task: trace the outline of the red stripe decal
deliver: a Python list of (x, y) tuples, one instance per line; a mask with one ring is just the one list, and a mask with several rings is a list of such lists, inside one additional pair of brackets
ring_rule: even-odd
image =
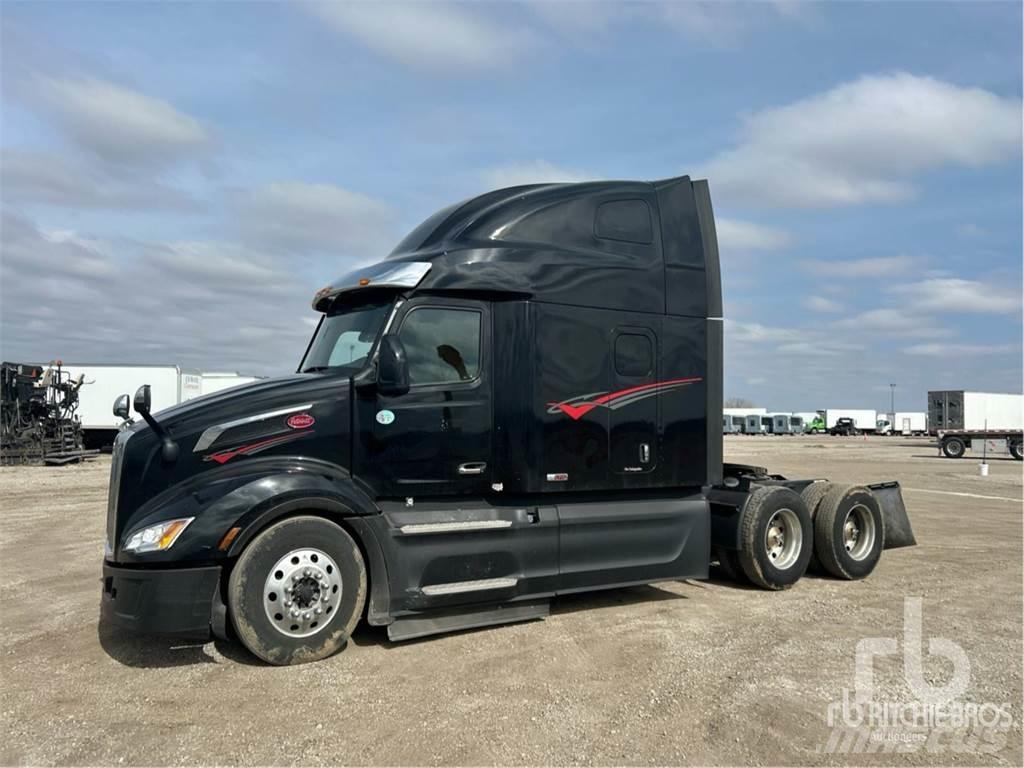
[(575, 402), (571, 399), (558, 403), (548, 403), (549, 408), (557, 409), (574, 420), (578, 420), (587, 413), (597, 407), (614, 407), (615, 402), (623, 398), (641, 393), (647, 393), (655, 395), (670, 387), (702, 381), (702, 377), (686, 377), (630, 387), (625, 389), (609, 393), (602, 394), (594, 399)]
[(239, 455), (245, 455), (296, 439), (306, 434), (311, 434), (314, 430), (304, 430), (285, 434), (250, 444), (204, 456), (204, 461), (212, 461), (223, 464)]

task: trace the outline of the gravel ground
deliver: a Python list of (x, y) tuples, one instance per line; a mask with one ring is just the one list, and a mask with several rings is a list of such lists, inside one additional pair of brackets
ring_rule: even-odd
[[(104, 458), (80, 467), (3, 469), (0, 473), (3, 506), (2, 567), (2, 744), (0, 758), (4, 764), (651, 764), (1022, 765), (1022, 464), (993, 458), (989, 478), (978, 477), (977, 460), (941, 460), (927, 441), (905, 439), (728, 437), (726, 456), (793, 476), (864, 482), (900, 480), (919, 547), (888, 552), (870, 579), (849, 584), (810, 575), (786, 593), (764, 593), (720, 580), (668, 583), (559, 599), (547, 620), (391, 645), (382, 630), (362, 627), (344, 652), (324, 662), (293, 668), (267, 668), (231, 643), (183, 644), (126, 636), (97, 627), (104, 508), (109, 464)], [(855, 645), (865, 637), (903, 638), (905, 596), (923, 599), (924, 678), (936, 687), (949, 681), (954, 665), (926, 652), (929, 638), (944, 637), (960, 645), (970, 663), (964, 701), (1011, 705), (1012, 727), (973, 739), (945, 728), (930, 733), (937, 751), (912, 740), (903, 752), (850, 754), (850, 743), (829, 752), (828, 706), (854, 685)], [(874, 663), (875, 701), (911, 701), (899, 653)], [(921, 738), (904, 728), (902, 738)]]

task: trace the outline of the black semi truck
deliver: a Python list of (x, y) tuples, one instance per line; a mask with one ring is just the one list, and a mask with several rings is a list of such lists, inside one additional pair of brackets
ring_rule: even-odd
[[(498, 190), (443, 209), (414, 229), (385, 260), (342, 277), (317, 293), (312, 305), (322, 315), (296, 374), (238, 387), (152, 414), (148, 386), (133, 397), (141, 420), (119, 433), (113, 452), (107, 516), (102, 621), (141, 631), (176, 635), (236, 637), (255, 655), (275, 665), (319, 660), (342, 648), (360, 619), (386, 628), (392, 640), (545, 616), (552, 597), (570, 592), (707, 576), (713, 560), (734, 576), (767, 589), (785, 589), (802, 577), (813, 554), (824, 570), (840, 578), (859, 579), (871, 573), (883, 549), (915, 544), (897, 482), (848, 487), (819, 480), (790, 480), (754, 467), (722, 463), (722, 307), (717, 239), (707, 182), (681, 177), (662, 181), (531, 185)], [(121, 396), (114, 412), (127, 418), (130, 398)]]

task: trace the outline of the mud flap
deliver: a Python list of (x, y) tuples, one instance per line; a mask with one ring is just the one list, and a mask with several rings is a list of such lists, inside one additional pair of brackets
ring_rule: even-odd
[(884, 520), (885, 534), (884, 549), (890, 549), (917, 545), (906, 510), (899, 483), (893, 481), (883, 483), (871, 484), (867, 486), (875, 495), (879, 502)]

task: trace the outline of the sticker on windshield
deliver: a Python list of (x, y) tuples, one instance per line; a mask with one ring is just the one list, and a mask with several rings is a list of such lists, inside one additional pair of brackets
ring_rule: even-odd
[(389, 425), (395, 421), (395, 414), (390, 410), (385, 409), (377, 412), (376, 417), (377, 422), (382, 425)]

